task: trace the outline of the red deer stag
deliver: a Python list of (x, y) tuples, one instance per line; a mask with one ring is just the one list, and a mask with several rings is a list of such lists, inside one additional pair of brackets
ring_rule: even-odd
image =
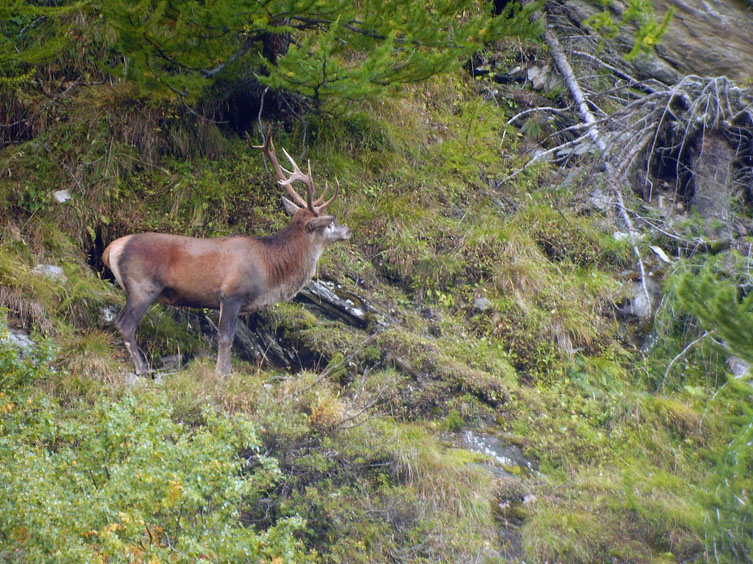
[[(323, 213), (337, 196), (339, 184), (330, 198), (324, 201), (328, 186), (317, 200), (309, 162), (307, 175), (303, 173), (287, 152), (282, 150), (293, 166), (292, 172), (280, 167), (270, 133), (262, 146), (258, 146), (272, 163), (279, 184), (285, 188), (290, 198), (282, 197), (285, 210), (292, 218), (288, 225), (274, 235), (257, 238), (245, 236), (205, 239), (158, 233), (130, 234), (115, 240), (105, 249), (102, 259), (126, 294), (126, 303), (115, 322), (139, 375), (147, 372), (147, 365), (137, 346), (135, 338), (136, 329), (153, 301), (175, 306), (219, 309), (217, 371), (220, 376), (231, 372), (231, 351), (238, 315), (252, 314), (267, 305), (292, 298), (312, 277), (321, 254), (330, 244), (351, 238), (349, 228), (335, 222), (335, 216)], [(302, 181), (308, 190), (305, 201), (291, 186), (295, 181)]]

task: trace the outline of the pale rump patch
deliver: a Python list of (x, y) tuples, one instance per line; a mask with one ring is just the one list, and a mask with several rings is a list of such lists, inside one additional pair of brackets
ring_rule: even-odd
[(121, 255), (126, 245), (132, 236), (128, 236), (122, 237), (113, 242), (110, 246), (109, 261), (110, 262), (109, 266), (121, 288), (125, 289), (122, 279), (119, 263)]

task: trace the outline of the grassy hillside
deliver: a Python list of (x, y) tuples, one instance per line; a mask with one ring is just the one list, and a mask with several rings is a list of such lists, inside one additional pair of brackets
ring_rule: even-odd
[[(221, 380), (213, 374), (215, 313), (153, 307), (139, 329), (138, 340), (153, 366), (170, 365), (155, 379), (133, 379), (128, 357), (106, 315), (125, 301), (100, 262), (103, 246), (122, 234), (151, 230), (198, 236), (272, 233), (286, 223), (275, 187), (260, 155), (236, 128), (198, 118), (180, 105), (149, 97), (126, 80), (71, 80), (68, 67), (52, 64), (39, 88), (4, 86), (2, 104), (8, 124), (33, 115), (29, 125), (8, 136), (0, 157), (0, 328), (24, 328), (38, 343), (31, 353), (0, 343), (0, 560), (16, 562), (150, 561), (395, 562), (605, 562), (745, 561), (750, 559), (750, 428), (753, 389), (727, 373), (724, 348), (707, 338), (684, 351), (699, 325), (677, 290), (691, 265), (675, 264), (665, 273), (665, 295), (648, 343), (640, 349), (648, 328), (618, 317), (619, 306), (629, 293), (634, 259), (629, 243), (614, 237), (614, 218), (588, 206), (588, 183), (568, 182), (551, 166), (532, 167), (497, 188), (494, 183), (522, 165), (525, 135), (505, 123), (518, 107), (459, 70), (404, 89), (400, 97), (354, 103), (344, 116), (265, 114), (278, 146), (310, 158), (316, 179), (339, 179), (344, 190), (332, 210), (354, 233), (351, 242), (332, 247), (320, 261), (318, 277), (338, 283), (338, 292), (372, 308), (363, 329), (329, 318), (299, 302), (277, 304), (257, 319), (290, 353), (290, 369), (234, 356), (234, 375)], [(472, 446), (470, 436), (521, 456), (495, 457)], [(64, 278), (35, 273), (38, 263), (62, 266)], [(497, 56), (514, 58), (519, 46), (499, 45)], [(52, 195), (69, 189), (71, 199), (59, 204)], [(71, 62), (78, 74), (92, 59)], [(258, 141), (258, 125), (251, 121), (250, 138)]]

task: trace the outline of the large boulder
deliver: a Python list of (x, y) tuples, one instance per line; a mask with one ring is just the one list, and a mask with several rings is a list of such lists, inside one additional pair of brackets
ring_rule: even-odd
[[(661, 20), (670, 8), (674, 9), (674, 15), (666, 32), (652, 55), (637, 57), (632, 63), (636, 79), (655, 78), (667, 84), (675, 83), (681, 76), (691, 74), (703, 76), (725, 76), (734, 82), (743, 83), (753, 78), (753, 16), (750, 5), (726, 0), (652, 0), (657, 22)], [(561, 4), (562, 8), (570, 19), (579, 23), (601, 11), (598, 3), (582, 0), (572, 0)], [(632, 46), (634, 35), (623, 30), (617, 39), (623, 53), (628, 51)], [(612, 4), (613, 16), (616, 21), (627, 7), (624, 3), (616, 0)]]

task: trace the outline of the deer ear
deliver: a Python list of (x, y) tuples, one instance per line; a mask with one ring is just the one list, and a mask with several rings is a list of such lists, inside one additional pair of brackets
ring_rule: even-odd
[(283, 205), (285, 210), (290, 216), (294, 216), (301, 208), (297, 205), (287, 198), (283, 196), (282, 199)]
[(335, 216), (327, 215), (312, 218), (306, 225), (306, 232), (312, 232), (317, 229), (325, 228), (335, 220)]

